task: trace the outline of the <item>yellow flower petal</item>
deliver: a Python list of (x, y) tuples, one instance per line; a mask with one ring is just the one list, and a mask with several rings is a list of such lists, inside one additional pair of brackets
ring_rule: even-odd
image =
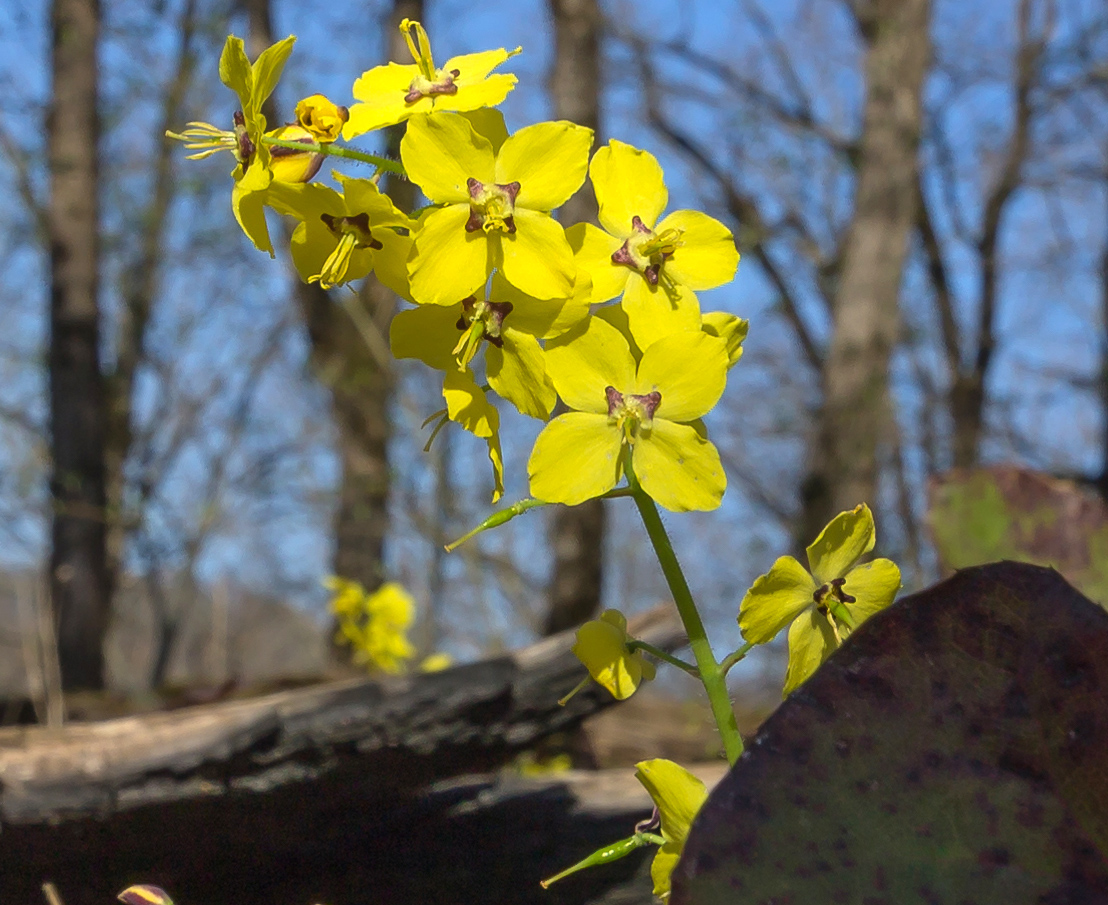
[(458, 423), (466, 430), (481, 438), (488, 438), (499, 432), (499, 416), (497, 410), (489, 401), (469, 371), (448, 370), (445, 374), (443, 385), (443, 397), (446, 402), (450, 419)]
[(382, 248), (374, 252), (373, 270), (380, 282), (399, 296), (409, 301), (413, 301), (411, 294), (407, 266), (407, 262), (413, 246), (413, 238), (409, 235), (401, 235), (390, 229), (387, 228), (374, 232), (374, 237), (382, 243)]
[(354, 83), (352, 93), (359, 103), (352, 105), (349, 111), (350, 117), (343, 129), (343, 138), (348, 141), (364, 133), (399, 123), (414, 115), (432, 111), (431, 98), (422, 98), (411, 104), (406, 103), (405, 98), (412, 80), (419, 74), (419, 67), (414, 64), (400, 64), (391, 62), (364, 72)]
[(840, 513), (826, 526), (817, 538), (807, 549), (809, 565), (817, 583), (822, 584), (844, 576), (864, 554), (872, 550), (875, 544), (875, 527), (872, 513), (867, 505), (861, 504), (852, 510)]
[(635, 384), (635, 365), (626, 340), (613, 326), (598, 318), (590, 318), (586, 323), (548, 342), (546, 346), (546, 369), (562, 399), (570, 409), (603, 415), (607, 419), (609, 405), (604, 389), (611, 385), (622, 392)]
[(245, 234), (249, 237), (258, 249), (269, 253), (271, 257), (275, 256), (265, 220), (265, 192), (271, 178), (268, 170), (256, 164), (247, 171), (242, 179), (236, 182), (232, 189), (232, 208), (237, 221)]
[(469, 204), (457, 204), (429, 212), (422, 217), (414, 239), (413, 257), (407, 262), (411, 293), (416, 301), (422, 304), (453, 305), (471, 295), (485, 283), (489, 269), (489, 242), (482, 231), (468, 232), (464, 228), (469, 216)]
[(720, 222), (698, 211), (681, 210), (668, 215), (656, 228), (659, 233), (671, 228), (682, 232), (681, 242), (672, 256), (666, 260), (663, 269), (670, 277), (694, 290), (702, 290), (716, 287), (733, 279), (739, 262), (739, 256), (732, 233)]
[(608, 611), (599, 619), (587, 622), (577, 630), (573, 652), (586, 668), (597, 683), (604, 687), (618, 700), (623, 700), (631, 696), (644, 678), (646, 664), (641, 653), (629, 651), (626, 646), (628, 639), (625, 628), (606, 616), (616, 611)]
[(468, 120), (478, 134), (485, 138), (491, 143), (494, 153), (498, 154), (509, 135), (502, 112), (491, 107), (484, 107), (467, 111), (461, 114)]
[(769, 572), (757, 578), (741, 602), (738, 623), (744, 639), (755, 644), (768, 643), (786, 626), (807, 609), (814, 607), (814, 593), (817, 587), (812, 577), (794, 557), (784, 556), (776, 560)]
[(748, 333), (749, 321), (728, 313), (716, 311), (702, 314), (702, 330), (709, 335), (724, 339), (727, 347), (728, 355), (728, 368), (733, 367), (741, 358), (743, 354), (743, 343)]
[(855, 619), (856, 626), (873, 614), (889, 606), (893, 601), (901, 585), (901, 576), (899, 568), (889, 559), (878, 559), (871, 562), (857, 566), (848, 572), (843, 588), (844, 592), (856, 598), (856, 602), (845, 605)]
[(503, 347), (499, 348), (490, 344), (486, 346), (486, 376), (489, 384), (496, 393), (513, 404), (522, 414), (544, 420), (548, 418), (557, 400), (555, 389), (545, 370), (543, 351), (534, 337), (509, 328), (502, 333)]
[(521, 187), (515, 202), (517, 207), (547, 212), (561, 206), (583, 184), (588, 168), (588, 152), (593, 140), (592, 130), (567, 121), (537, 123), (519, 130), (505, 142), (496, 159), (496, 184), (519, 182)]
[[(460, 85), (458, 93), (454, 95), (440, 95), (434, 99), (434, 110), (441, 111), (467, 112), (484, 107), (493, 107), (500, 104), (514, 88), (518, 80), (514, 74), (492, 74), (479, 83), (469, 86), (461, 85), (461, 78), (455, 83)], [(481, 54), (475, 54), (471, 56), (481, 56)], [(495, 52), (485, 52), (490, 54)]]
[(692, 822), (707, 798), (707, 790), (703, 782), (676, 763), (662, 758), (637, 763), (636, 776), (647, 790), (658, 809), (661, 819), (661, 832), (666, 841), (656, 854), (651, 870), (655, 895), (666, 898), (670, 891), (670, 877), (680, 857)]
[(566, 229), (566, 237), (574, 253), (577, 266), (588, 273), (592, 282), (590, 303), (599, 304), (615, 298), (624, 291), (632, 272), (630, 268), (612, 262), (611, 255), (621, 247), (622, 243), (620, 239), (613, 237), (591, 224), (581, 222)]
[(709, 511), (719, 507), (726, 488), (726, 477), (716, 448), (691, 425), (677, 424), (656, 417), (650, 432), (640, 432), (633, 450), (633, 466), (643, 490), (660, 505), (671, 511)]
[(250, 111), (253, 82), (253, 74), (250, 62), (245, 52), (243, 39), (233, 36), (228, 36), (223, 47), (219, 64), (219, 73), (221, 82), (238, 96), (245, 116)]
[(589, 315), (589, 298), (591, 286), (588, 275), (579, 270), (574, 287), (574, 294), (571, 298), (537, 299), (524, 293), (509, 283), (499, 271), (493, 277), (489, 297), (490, 301), (511, 303), (513, 308), (505, 323), (512, 328), (542, 339), (559, 336), (583, 321)]
[(665, 185), (662, 169), (653, 155), (619, 141), (611, 140), (608, 145), (596, 151), (590, 169), (590, 174), (598, 201), (600, 222), (609, 233), (622, 239), (632, 234), (632, 218), (638, 216), (645, 226), (652, 228), (668, 202), (668, 192)]
[(452, 353), (460, 332), (456, 325), (461, 312), (461, 305), (455, 307), (435, 306), (422, 306), (397, 313), (390, 324), (390, 346), (395, 359), (417, 359), (440, 371), (457, 370), (457, 364)]
[(699, 302), (691, 289), (679, 284), (668, 290), (660, 285), (652, 287), (640, 274), (631, 271), (621, 303), (627, 315), (632, 334), (640, 347), (644, 349), (665, 336), (674, 333), (700, 331), (701, 325)]
[(484, 183), (495, 182), (494, 175), (495, 160), (491, 143), (477, 133), (466, 118), (457, 114), (445, 113), (430, 115), (423, 114), (411, 118), (401, 145), (401, 158), (409, 178), (419, 186), (433, 203), (464, 203), (468, 206), (471, 197), (467, 182), (470, 177)]
[(788, 636), (789, 657), (783, 696), (787, 695), (809, 678), (837, 647), (838, 643), (827, 619), (813, 608), (806, 610), (795, 620), (790, 628)]
[[(440, 104), (445, 104), (460, 95), (467, 94), (473, 95), (473, 87), (487, 78), (493, 69), (522, 51), (518, 46), (513, 52), (502, 48), (457, 56), (450, 59), (441, 67), (446, 73), (457, 69), (459, 74), (455, 79), (455, 84), (459, 86), (458, 94), (453, 96), (444, 95), (437, 99)], [(482, 106), (496, 106), (506, 97), (507, 91), (497, 101), (483, 100), (469, 110)], [(515, 82), (515, 75), (503, 74), (497, 78), (507, 78)]]
[(615, 486), (621, 476), (620, 451), (622, 440), (620, 432), (609, 425), (606, 415), (577, 412), (570, 412), (556, 418), (545, 427), (536, 440), (528, 464), (531, 496), (541, 500), (574, 505), (602, 495)]
[(686, 422), (701, 418), (717, 404), (726, 386), (727, 356), (724, 342), (701, 332), (682, 332), (663, 337), (645, 349), (638, 367), (635, 393), (645, 394), (657, 389), (663, 396), (654, 416), (670, 421)]
[(252, 66), (253, 82), (251, 96), (253, 111), (260, 112), (262, 106), (272, 93), (276, 86), (285, 65), (292, 51), (296, 38), (291, 35), (272, 45), (262, 52)]
[(562, 227), (548, 215), (517, 207), (515, 211), (516, 233), (499, 236), (504, 276), (508, 281), (525, 293), (538, 299), (567, 298), (573, 294), (577, 267)]

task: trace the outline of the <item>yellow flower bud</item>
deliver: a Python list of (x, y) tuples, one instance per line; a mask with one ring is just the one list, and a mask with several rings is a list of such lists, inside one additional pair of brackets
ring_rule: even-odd
[(296, 105), (295, 114), (297, 123), (314, 137), (319, 143), (331, 143), (337, 139), (349, 118), (349, 110), (344, 106), (336, 105), (323, 95), (316, 94), (302, 100)]

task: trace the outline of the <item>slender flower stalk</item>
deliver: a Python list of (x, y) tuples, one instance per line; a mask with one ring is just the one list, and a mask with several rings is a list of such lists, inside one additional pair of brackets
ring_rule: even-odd
[(724, 671), (715, 657), (700, 615), (678, 560), (653, 499), (640, 488), (628, 455), (624, 466), (633, 497), (663, 572), (689, 639), (691, 649), (715, 719), (729, 764), (734, 765), (743, 752), (743, 744), (727, 689)]
[(329, 143), (311, 143), (286, 140), (268, 136), (264, 136), (261, 141), (267, 145), (286, 148), (307, 153), (313, 153), (341, 158), (371, 165), (381, 171), (401, 176), (406, 175), (403, 165), (398, 161), (346, 147), (338, 147)]

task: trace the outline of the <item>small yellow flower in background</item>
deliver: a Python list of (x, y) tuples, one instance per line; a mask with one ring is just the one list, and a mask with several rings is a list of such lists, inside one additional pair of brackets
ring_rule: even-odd
[(672, 511), (709, 510), (719, 507), (727, 482), (717, 450), (708, 440), (700, 419), (716, 405), (725, 388), (728, 356), (724, 342), (701, 331), (673, 333), (648, 346), (637, 363), (626, 337), (601, 317), (591, 317), (586, 324), (546, 343), (545, 365), (563, 402), (572, 410), (551, 420), (537, 438), (528, 465), (531, 493), (536, 499), (573, 505), (606, 493), (619, 483), (628, 454), (641, 488), (659, 504)]
[(744, 638), (751, 643), (767, 643), (791, 622), (788, 637), (789, 657), (784, 692), (785, 696), (805, 681), (857, 626), (870, 616), (891, 604), (901, 584), (900, 570), (890, 559), (879, 559), (858, 566), (858, 560), (875, 547), (875, 526), (870, 508), (864, 504), (837, 515), (806, 550), (811, 573), (790, 555), (779, 558), (769, 572), (759, 577), (742, 600), (738, 621)]
[(319, 143), (332, 143), (338, 139), (345, 124), (349, 119), (349, 111), (347, 107), (335, 104), (323, 95), (317, 94), (300, 100), (295, 109), (295, 115), (298, 125), (305, 130)]
[(671, 890), (671, 875), (679, 860), (692, 822), (707, 797), (707, 790), (703, 782), (678, 764), (663, 758), (636, 763), (636, 776), (651, 796), (660, 816), (661, 834), (665, 841), (655, 856), (651, 869), (651, 876), (654, 883), (653, 893), (664, 899), (669, 897)]
[(593, 303), (601, 303), (621, 295), (635, 341), (644, 348), (670, 332), (700, 330), (700, 310), (695, 291), (716, 287), (733, 279), (740, 258), (731, 233), (722, 223), (698, 211), (678, 210), (658, 221), (669, 200), (662, 169), (652, 154), (614, 139), (595, 153), (589, 171), (598, 202), (602, 230), (590, 224), (577, 224), (566, 231), (581, 267), (593, 277)]
[(417, 114), (434, 110), (460, 112), (495, 106), (502, 102), (518, 81), (513, 74), (491, 74), (495, 68), (522, 50), (518, 47), (513, 51), (501, 49), (452, 57), (441, 69), (435, 66), (427, 33), (418, 21), (404, 19), (399, 26), (415, 63), (409, 64), (388, 63), (365, 72), (354, 82), (353, 95), (360, 102), (352, 105), (349, 122), (343, 128), (343, 137), (347, 140), (370, 131), (399, 123)]
[(324, 580), (324, 586), (333, 592), (331, 608), (339, 623), (339, 640), (349, 644), (354, 649), (355, 661), (391, 674), (405, 673), (407, 663), (415, 654), (415, 649), (406, 636), (414, 619), (416, 603), (402, 586), (393, 582), (386, 583), (372, 593), (367, 593), (360, 583), (334, 577)]
[(642, 651), (631, 652), (626, 645), (631, 639), (626, 630), (626, 618), (618, 610), (608, 609), (596, 620), (586, 622), (577, 631), (573, 652), (589, 672), (592, 679), (605, 688), (618, 700), (623, 700), (631, 696), (643, 680), (654, 679), (655, 667), (643, 657)]
[[(571, 298), (578, 268), (562, 227), (550, 217), (550, 211), (562, 205), (584, 183), (593, 131), (566, 121), (540, 123), (523, 128), (498, 145), (466, 116), (451, 112), (412, 117), (400, 147), (406, 173), (438, 208), (426, 212), (419, 220), (409, 272), (413, 297), (421, 304), (452, 305), (476, 292), (497, 268), (513, 286), (536, 299)], [(494, 111), (489, 121), (502, 118)]]
[(418, 666), (418, 671), (425, 673), (439, 672), (450, 668), (453, 664), (453, 658), (449, 655), (443, 652), (436, 652), (425, 657)]

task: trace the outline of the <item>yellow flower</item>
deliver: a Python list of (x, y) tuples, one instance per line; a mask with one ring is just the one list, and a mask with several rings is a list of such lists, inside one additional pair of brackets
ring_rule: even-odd
[(411, 228), (411, 222), (371, 180), (355, 178), (336, 173), (335, 178), (343, 187), (343, 194), (320, 184), (286, 185), (273, 182), (266, 200), (275, 210), (302, 220), (291, 236), (291, 251), (294, 264), (304, 282), (318, 282), (326, 289), (362, 278), (372, 270), (383, 284), (404, 297), (408, 294), (406, 260), (412, 244), (410, 237), (397, 232)]
[(644, 679), (649, 680), (655, 677), (655, 666), (646, 660), (640, 651), (631, 652), (626, 645), (631, 639), (626, 630), (626, 618), (618, 611), (609, 608), (596, 620), (586, 622), (577, 631), (573, 652), (586, 668), (597, 683), (604, 687), (619, 701), (630, 697)]
[(407, 173), (437, 207), (420, 217), (409, 272), (413, 297), (420, 303), (452, 305), (473, 294), (497, 268), (512, 285), (535, 299), (571, 298), (577, 271), (563, 228), (548, 213), (563, 204), (583, 183), (593, 131), (568, 122), (548, 122), (531, 125), (502, 140), (502, 127), (492, 130), (500, 115), (487, 116), (480, 132), (473, 125), (480, 120), (453, 113), (414, 116), (401, 143), (401, 156)]
[(701, 326), (699, 303), (694, 291), (718, 286), (733, 278), (739, 258), (731, 232), (722, 223), (698, 211), (678, 210), (659, 220), (669, 200), (661, 165), (651, 154), (614, 139), (595, 153), (589, 171), (599, 205), (599, 217), (603, 230), (589, 224), (576, 224), (566, 232), (581, 267), (593, 277), (593, 303), (600, 303), (622, 295), (621, 304), (627, 312), (633, 337), (644, 348), (670, 332), (699, 330)]
[(343, 137), (347, 140), (372, 130), (399, 123), (417, 114), (434, 110), (463, 112), (499, 105), (518, 81), (512, 74), (491, 74), (493, 69), (522, 50), (517, 47), (513, 52), (502, 49), (453, 57), (440, 69), (435, 66), (426, 32), (418, 21), (404, 19), (399, 26), (413, 59), (413, 64), (390, 63), (367, 71), (354, 83), (353, 93), (358, 102), (350, 109), (350, 118), (343, 129)]
[(344, 106), (336, 105), (323, 95), (315, 94), (298, 102), (295, 109), (295, 116), (298, 124), (320, 143), (332, 143), (337, 140), (345, 124), (349, 119), (349, 110)]
[(390, 674), (398, 674), (405, 671), (407, 662), (414, 656), (415, 650), (407, 638), (407, 631), (414, 620), (415, 602), (402, 586), (393, 582), (386, 583), (369, 595), (360, 583), (334, 577), (324, 580), (324, 585), (335, 593), (331, 602), (331, 609), (339, 621), (339, 638), (352, 646), (357, 661)]
[(637, 763), (636, 776), (651, 796), (660, 815), (661, 834), (665, 841), (652, 861), (651, 874), (654, 884), (653, 893), (664, 899), (670, 895), (672, 873), (680, 858), (691, 824), (707, 797), (707, 790), (703, 782), (676, 763), (662, 758)]
[(637, 362), (626, 337), (604, 319), (593, 316), (586, 323), (547, 343), (545, 351), (546, 369), (564, 403), (572, 410), (551, 420), (536, 439), (528, 465), (531, 493), (536, 499), (573, 505), (604, 494), (618, 484), (629, 458), (642, 489), (658, 503), (671, 511), (710, 510), (719, 507), (727, 482), (717, 450), (708, 440), (701, 419), (719, 400), (725, 387), (728, 357), (725, 342), (701, 331), (674, 333), (650, 345)]
[(453, 665), (453, 658), (448, 654), (441, 652), (436, 652), (425, 657), (420, 663), (418, 667), (420, 672), (427, 673), (442, 671), (449, 668)]
[(899, 568), (888, 559), (878, 559), (862, 565), (856, 563), (875, 546), (875, 528), (872, 513), (864, 503), (852, 510), (838, 514), (806, 550), (811, 574), (792, 556), (779, 557), (769, 572), (759, 577), (743, 598), (738, 619), (743, 637), (754, 644), (770, 642), (784, 626), (791, 624), (788, 636), (789, 658), (784, 691), (785, 696), (805, 681), (860, 623), (873, 614), (891, 604), (901, 583)]
[(390, 343), (395, 358), (417, 358), (432, 367), (443, 371), (468, 369), (480, 351), (484, 350), (485, 374), (491, 389), (514, 405), (523, 414), (542, 419), (548, 418), (556, 400), (555, 388), (546, 373), (540, 340), (559, 335), (588, 316), (588, 275), (577, 281), (579, 292), (573, 299), (540, 300), (529, 297), (512, 286), (498, 273), (493, 276), (487, 298), (479, 299), (472, 296), (453, 306), (425, 305), (398, 313), (390, 326)]

